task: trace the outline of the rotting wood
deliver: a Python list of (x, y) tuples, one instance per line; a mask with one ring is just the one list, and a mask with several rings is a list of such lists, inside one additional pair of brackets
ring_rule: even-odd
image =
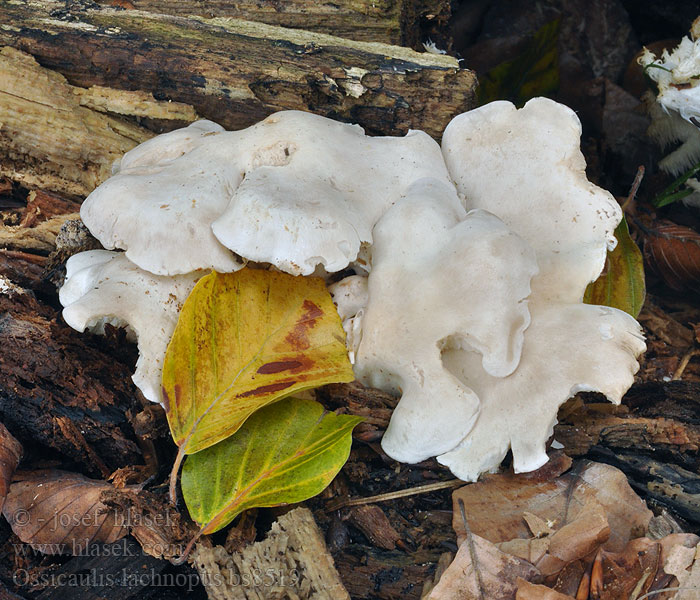
[(166, 587), (167, 583), (175, 580), (162, 575), (167, 563), (142, 554), (138, 545), (127, 537), (122, 540), (109, 545), (101, 545), (79, 556), (74, 557), (40, 579), (46, 579), (49, 583), (41, 593), (34, 597), (38, 600), (62, 600), (66, 598), (73, 600), (126, 600), (142, 598), (154, 587)]
[(79, 218), (78, 212), (72, 214), (55, 216), (32, 227), (17, 226), (13, 227), (0, 226), (0, 248), (9, 250), (22, 251), (43, 255), (48, 255), (55, 249), (57, 237), (63, 225), (66, 221)]
[(376, 505), (364, 505), (352, 508), (349, 512), (348, 520), (351, 524), (361, 531), (374, 546), (388, 550), (392, 550), (396, 549), (397, 543), (401, 538), (380, 507)]
[[(135, 8), (139, 10), (184, 17), (195, 15), (206, 17), (231, 17), (291, 28), (330, 34), (358, 41), (380, 42), (418, 48), (421, 43), (420, 34), (426, 22), (433, 29), (445, 29), (451, 12), (449, 0), (423, 0), (419, 3), (412, 0), (341, 0), (310, 2), (306, 0), (238, 0), (234, 2), (223, 0), (215, 0), (204, 3), (196, 0), (134, 0), (134, 2), (122, 3), (125, 8)], [(101, 4), (108, 6), (115, 3), (101, 0)]]
[(195, 546), (192, 557), (205, 586), (210, 600), (264, 600), (269, 598), (288, 599), (303, 598), (307, 600), (351, 600), (342, 583), (311, 512), (305, 508), (297, 508), (279, 517), (264, 541), (247, 546), (234, 555), (230, 554), (221, 546), (210, 548), (200, 543)]
[(618, 467), (625, 472), (635, 490), (644, 497), (669, 508), (673, 513), (698, 524), (700, 519), (700, 423), (698, 408), (700, 401), (700, 383), (691, 381), (679, 381), (661, 382), (653, 381), (633, 386), (626, 396), (621, 407), (596, 402), (580, 405), (575, 411), (560, 413), (560, 423), (555, 426), (555, 439), (564, 445), (566, 452), (572, 456), (583, 456)]
[(145, 129), (80, 105), (80, 97), (61, 75), (42, 67), (29, 55), (8, 47), (0, 49), (0, 169), (0, 175), (29, 187), (35, 187), (82, 198), (110, 175), (112, 163), (131, 148), (153, 135)]
[(249, 126), (278, 109), (298, 109), (360, 124), (371, 134), (405, 134), (410, 128), (421, 129), (438, 138), (451, 118), (472, 107), (475, 84), (475, 73), (459, 67), (457, 59), (379, 43), (359, 42), (322, 34), (227, 18), (176, 17), (131, 10), (85, 8), (85, 4), (48, 1), (0, 5), (0, 21), (13, 24), (0, 29), (0, 43), (31, 53), (42, 65), (62, 73), (72, 85), (87, 87), (95, 85), (153, 93), (155, 97), (191, 104), (200, 115), (218, 122), (229, 130)]
[(180, 513), (163, 495), (159, 496), (147, 490), (134, 491), (108, 490), (101, 494), (101, 501), (114, 511), (117, 517), (122, 519), (129, 529), (129, 533), (138, 541), (144, 554), (168, 560), (180, 557), (186, 544), (198, 532), (198, 527)]
[(439, 552), (431, 554), (425, 553), (410, 554), (400, 551), (367, 551), (366, 547), (360, 547), (357, 553), (345, 552), (335, 559), (338, 570), (353, 600), (392, 600), (398, 598), (405, 600), (420, 600), (424, 582), (432, 578), (440, 556)]
[(50, 448), (77, 464), (86, 474), (104, 476), (109, 471), (126, 464), (140, 464), (142, 459), (125, 412), (130, 409), (135, 413), (140, 405), (130, 378), (131, 366), (120, 362), (100, 349), (89, 336), (82, 336), (57, 321), (58, 315), (54, 309), (37, 301), (31, 293), (0, 280), (0, 419), (14, 436), (28, 448), (40, 445)]

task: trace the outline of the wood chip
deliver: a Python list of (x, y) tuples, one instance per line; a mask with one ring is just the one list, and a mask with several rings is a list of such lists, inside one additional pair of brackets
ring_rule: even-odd
[(376, 505), (363, 505), (365, 506), (353, 507), (349, 513), (348, 520), (352, 525), (356, 527), (367, 537), (371, 544), (387, 550), (394, 550), (401, 537), (391, 524), (382, 509)]
[(201, 543), (196, 544), (192, 554), (192, 558), (207, 591), (210, 600), (271, 600), (279, 598), (318, 600), (350, 600), (350, 596), (343, 586), (311, 512), (305, 508), (298, 508), (281, 516), (273, 525), (265, 540), (248, 546), (234, 554), (229, 554), (222, 546), (208, 547)]

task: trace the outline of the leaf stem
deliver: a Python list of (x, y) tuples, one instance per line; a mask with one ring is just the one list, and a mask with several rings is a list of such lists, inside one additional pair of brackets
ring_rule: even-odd
[(181, 556), (176, 559), (170, 561), (174, 566), (178, 566), (184, 564), (187, 560), (196, 542), (198, 541), (202, 534), (203, 530), (200, 530), (189, 542), (185, 548)]
[(185, 443), (184, 445), (179, 446), (177, 455), (174, 462), (170, 475), (169, 482), (169, 495), (170, 503), (175, 506), (177, 498), (176, 489), (177, 479), (181, 464), (185, 456)]

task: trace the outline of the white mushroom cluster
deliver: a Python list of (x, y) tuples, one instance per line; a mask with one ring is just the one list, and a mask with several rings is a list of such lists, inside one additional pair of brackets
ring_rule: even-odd
[(84, 223), (107, 249), (77, 255), (68, 260), (68, 276), (60, 295), (66, 321), (77, 329), (99, 329), (102, 322), (126, 323), (137, 336), (140, 357), (134, 381), (149, 400), (160, 401), (160, 367), (182, 303), (198, 278), (212, 269), (233, 272), (252, 260), (294, 275), (321, 275), (333, 281), (335, 271), (350, 274), (329, 286), (343, 321), (356, 376), (361, 382), (401, 396), (381, 445), (391, 458), (413, 463), (435, 456), (465, 481), (496, 468), (511, 447), (516, 471), (534, 470), (546, 462), (545, 447), (561, 404), (580, 390), (600, 391), (617, 403), (632, 383), (644, 345), (639, 324), (617, 309), (582, 304), (585, 287), (599, 276), (622, 214), (613, 196), (587, 181), (579, 147), (580, 123), (571, 109), (539, 97), (518, 111), (510, 102), (496, 102), (456, 117), (445, 130), (441, 147), (424, 132), (413, 131), (403, 137), (367, 137), (361, 128), (296, 111), (279, 112), (243, 131), (227, 132), (207, 120), (152, 139), (124, 155), (111, 178), (90, 195), (80, 210)]
[[(645, 97), (646, 106), (651, 120), (648, 135), (664, 149), (673, 148), (671, 152), (659, 162), (659, 167), (664, 171), (674, 176), (680, 175), (700, 162), (700, 16), (692, 25), (689, 37), (684, 37), (676, 48), (670, 52), (665, 49), (659, 57), (645, 47), (638, 60), (648, 76), (656, 83), (659, 93), (655, 96), (649, 91)], [(695, 191), (684, 199), (684, 203), (700, 208), (700, 181), (696, 178), (690, 178), (686, 184)]]

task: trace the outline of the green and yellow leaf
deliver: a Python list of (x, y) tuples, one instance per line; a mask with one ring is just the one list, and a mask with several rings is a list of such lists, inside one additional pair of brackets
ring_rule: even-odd
[(172, 435), (182, 454), (192, 454), (215, 444), (235, 433), (255, 411), (288, 395), (330, 383), (352, 381), (354, 377), (346, 350), (341, 322), (323, 280), (312, 277), (295, 277), (282, 273), (247, 268), (235, 273), (221, 274), (214, 272), (199, 281), (183, 306), (178, 323), (167, 350), (163, 370), (163, 398)]
[(614, 250), (608, 252), (604, 269), (599, 278), (588, 286), (584, 296), (584, 302), (589, 304), (609, 306), (622, 310), (636, 318), (640, 313), (645, 297), (645, 279), (642, 253), (630, 236), (626, 219), (623, 219), (614, 232), (618, 242)]
[(311, 400), (287, 398), (271, 406), (263, 408), (250, 417), (237, 433), (212, 447), (187, 457), (181, 477), (182, 492), (191, 517), (202, 527), (200, 534), (210, 534), (226, 526), (242, 511), (255, 507), (267, 507), (302, 501), (318, 494), (330, 483), (347, 459), (350, 451), (352, 430), (363, 418), (325, 412), (320, 404)]

